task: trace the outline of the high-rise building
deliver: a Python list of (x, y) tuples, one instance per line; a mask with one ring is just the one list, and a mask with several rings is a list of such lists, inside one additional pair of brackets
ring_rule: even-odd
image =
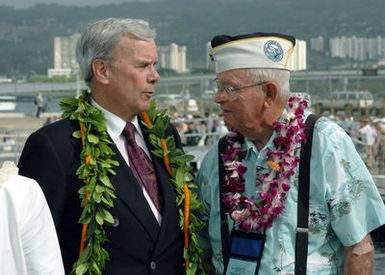
[(310, 49), (316, 51), (322, 52), (325, 51), (325, 45), (323, 36), (318, 36), (318, 37), (310, 39)]
[(67, 37), (54, 37), (54, 68), (48, 70), (48, 76), (51, 77), (55, 75), (64, 75), (69, 76), (74, 73), (80, 68), (76, 60), (76, 45), (81, 35), (77, 33)]
[(289, 61), (289, 67), (288, 65), (289, 70), (293, 71), (306, 70), (307, 68), (307, 45), (306, 41), (302, 40), (296, 40), (296, 44), (295, 46), (292, 54)]
[(359, 61), (372, 60), (377, 60), (385, 57), (385, 38), (379, 36), (375, 38), (370, 38), (351, 36), (353, 37), (337, 37), (330, 39), (330, 52), (332, 57), (337, 57), (350, 59)]
[(180, 46), (175, 43), (172, 43), (168, 46), (159, 46), (158, 49), (158, 56), (159, 66), (160, 68), (171, 69), (179, 73), (183, 73), (187, 72), (186, 57), (187, 47), (185, 46)]

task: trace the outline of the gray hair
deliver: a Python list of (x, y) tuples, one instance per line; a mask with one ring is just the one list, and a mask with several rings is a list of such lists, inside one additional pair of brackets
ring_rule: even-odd
[(92, 62), (96, 59), (111, 59), (111, 54), (124, 35), (128, 35), (134, 39), (143, 40), (148, 40), (155, 39), (156, 34), (155, 30), (150, 28), (148, 22), (138, 19), (127, 19), (107, 18), (95, 22), (89, 26), (79, 39), (76, 52), (81, 74), (88, 87), (90, 87), (92, 78), (93, 77), (91, 68)]
[(268, 81), (272, 81), (277, 85), (280, 99), (283, 101), (281, 102), (286, 102), (290, 94), (290, 87), (289, 83), (290, 77), (290, 72), (286, 70), (270, 69), (249, 69), (248, 72), (248, 77), (254, 82)]

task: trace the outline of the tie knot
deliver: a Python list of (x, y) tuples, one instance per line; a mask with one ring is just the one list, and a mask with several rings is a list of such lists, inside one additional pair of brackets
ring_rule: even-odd
[(130, 122), (127, 122), (125, 127), (123, 131), (123, 135), (129, 140), (131, 141), (135, 141), (135, 133), (136, 129), (134, 125)]

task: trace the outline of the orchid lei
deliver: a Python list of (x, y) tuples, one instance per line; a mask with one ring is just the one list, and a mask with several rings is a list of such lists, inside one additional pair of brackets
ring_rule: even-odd
[(226, 152), (221, 155), (224, 164), (225, 174), (225, 182), (222, 198), (226, 211), (235, 222), (235, 226), (246, 232), (264, 231), (267, 227), (271, 227), (274, 219), (277, 218), (285, 207), (284, 203), (290, 188), (290, 181), (300, 160), (298, 153), (302, 142), (306, 142), (306, 137), (304, 131), (306, 128), (304, 121), (304, 111), (308, 106), (308, 101), (300, 95), (296, 94), (289, 97), (287, 105), (288, 112), (282, 116), (282, 121), (277, 121), (273, 124), (274, 130), (277, 134), (273, 142), (275, 146), (276, 150), (272, 150), (267, 153), (268, 160), (267, 164), (270, 169), (268, 174), (258, 175), (262, 185), (261, 190), (256, 192), (256, 199), (254, 200), (242, 195), (245, 190), (245, 182), (244, 175), (247, 169), (242, 162), (246, 155), (246, 151), (242, 149), (243, 136), (236, 132), (230, 132), (226, 137), (228, 144), (228, 148)]

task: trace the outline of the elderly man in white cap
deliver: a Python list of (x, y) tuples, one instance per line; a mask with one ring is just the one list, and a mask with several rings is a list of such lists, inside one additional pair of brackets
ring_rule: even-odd
[(308, 111), (309, 101), (302, 95), (289, 92), (290, 73), (287, 68), (295, 43), (295, 37), (274, 33), (254, 33), (235, 36), (222, 35), (214, 37), (211, 43), (211, 58), (215, 62), (217, 89), (215, 102), (219, 104), (223, 114), (224, 121), (231, 131), (224, 137), (206, 154), (196, 179), (200, 187), (200, 197), (206, 207), (207, 229), (202, 235), (200, 240), (215, 269), (217, 274), (369, 274), (373, 271), (373, 246), (369, 232), (385, 223), (385, 207), (370, 174), (357, 153), (351, 140), (342, 128), (326, 118), (318, 118)]

